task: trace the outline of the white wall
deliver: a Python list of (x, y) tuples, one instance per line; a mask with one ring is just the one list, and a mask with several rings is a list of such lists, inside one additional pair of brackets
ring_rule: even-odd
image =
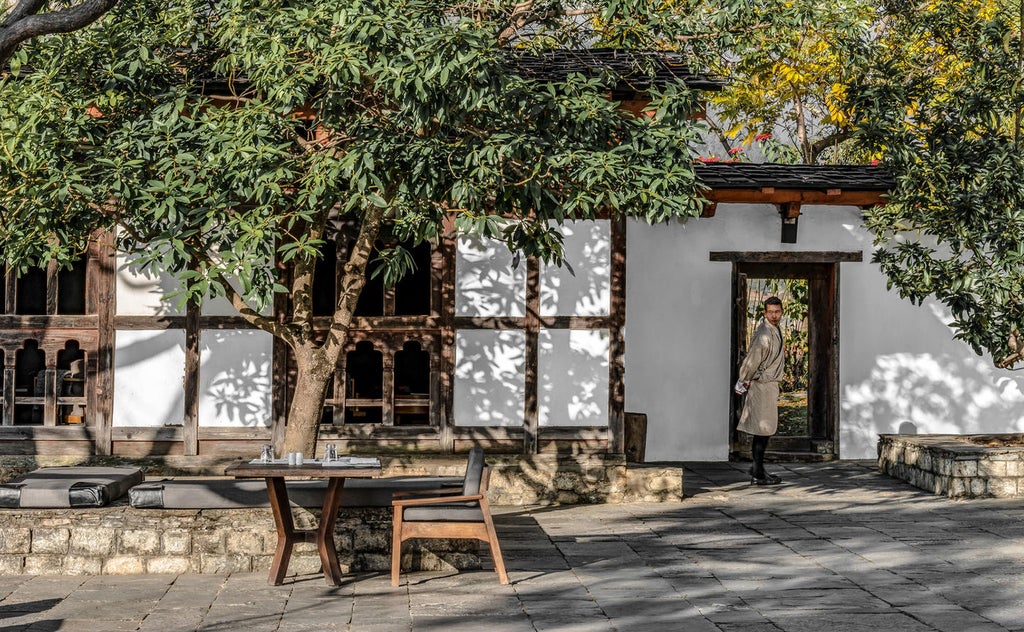
[(185, 335), (183, 330), (161, 330), (157, 331), (116, 331), (115, 336), (114, 375), (114, 393), (112, 425), (116, 427), (145, 427), (171, 425), (182, 425), (184, 417), (184, 385)]
[(538, 336), (538, 422), (540, 426), (608, 426), (609, 331), (603, 330), (541, 329)]
[(176, 300), (167, 300), (163, 298), (164, 294), (177, 290), (179, 283), (168, 273), (153, 274), (144, 272), (132, 262), (133, 257), (118, 253), (115, 290), (117, 310), (118, 315), (182, 315), (184, 310), (178, 308)]
[(203, 330), (200, 335), (200, 358), (199, 425), (206, 427), (270, 427), (272, 419), (271, 397), (272, 391), (272, 336), (266, 332), (254, 330)]
[(1018, 432), (1024, 430), (1024, 376), (991, 368), (989, 359), (976, 357), (968, 346), (954, 341), (940, 311), (932, 304), (917, 308), (886, 289), (884, 276), (871, 261), (871, 239), (860, 226), (860, 212), (857, 208), (804, 207), (797, 244), (780, 244), (780, 219), (773, 205), (719, 205), (716, 216), (680, 224), (650, 226), (631, 220), (627, 237), (626, 410), (648, 414), (647, 460), (720, 460), (728, 457), (728, 438), (731, 263), (709, 261), (709, 251), (861, 250), (865, 262), (840, 264), (840, 441), (842, 458), (874, 458), (877, 434), (915, 429), (919, 432)]
[(502, 426), (519, 427), (523, 425), (525, 402), (525, 332), (520, 330), (459, 330), (456, 334), (456, 347), (453, 414), (455, 426)]

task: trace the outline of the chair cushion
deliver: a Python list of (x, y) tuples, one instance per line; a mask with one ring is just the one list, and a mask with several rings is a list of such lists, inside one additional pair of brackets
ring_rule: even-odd
[(440, 504), (405, 507), (402, 519), (409, 522), (484, 522), (483, 514), (479, 504), (475, 503)]
[(100, 507), (122, 496), (132, 487), (145, 479), (139, 468), (74, 466), (40, 468), (15, 479), (9, 483), (0, 486), (0, 507), (23, 508)]

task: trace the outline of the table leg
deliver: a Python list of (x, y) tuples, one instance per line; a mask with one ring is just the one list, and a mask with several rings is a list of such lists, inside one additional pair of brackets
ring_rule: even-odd
[(334, 530), (340, 506), (344, 484), (344, 477), (331, 477), (329, 481), (323, 504), (316, 540), (325, 578), (328, 584), (336, 586), (341, 584), (341, 572), (334, 540)]
[(267, 477), (266, 481), (270, 504), (273, 512), (278, 538), (277, 545), (268, 580), (271, 585), (281, 585), (285, 576), (292, 552), (295, 536), (294, 524), (289, 502), (284, 477)]

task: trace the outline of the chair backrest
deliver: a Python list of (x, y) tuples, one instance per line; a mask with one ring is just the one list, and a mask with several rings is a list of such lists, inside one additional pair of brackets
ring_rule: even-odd
[(468, 455), (467, 464), (463, 487), (463, 495), (475, 495), (480, 493), (481, 488), (481, 484), (484, 468), (484, 453), (482, 448), (476, 446), (471, 449)]

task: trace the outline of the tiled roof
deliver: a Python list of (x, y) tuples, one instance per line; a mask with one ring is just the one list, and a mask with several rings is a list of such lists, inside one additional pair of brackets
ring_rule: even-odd
[(614, 49), (593, 48), (576, 50), (558, 49), (537, 54), (514, 51), (511, 56), (512, 63), (524, 76), (550, 82), (564, 81), (571, 73), (579, 73), (591, 77), (607, 76), (614, 86), (610, 86), (615, 92), (634, 92), (643, 91), (653, 86), (662, 86), (675, 81), (684, 81), (690, 88), (718, 91), (726, 84), (723, 80), (703, 74), (693, 72), (687, 64), (684, 56), (678, 53), (655, 51), (629, 51)]
[(752, 163), (723, 163), (696, 163), (695, 168), (698, 179), (712, 189), (760, 189), (771, 187), (778, 189), (820, 190), (835, 189), (867, 191), (886, 191), (894, 187), (894, 179), (883, 167), (863, 165), (803, 165)]

